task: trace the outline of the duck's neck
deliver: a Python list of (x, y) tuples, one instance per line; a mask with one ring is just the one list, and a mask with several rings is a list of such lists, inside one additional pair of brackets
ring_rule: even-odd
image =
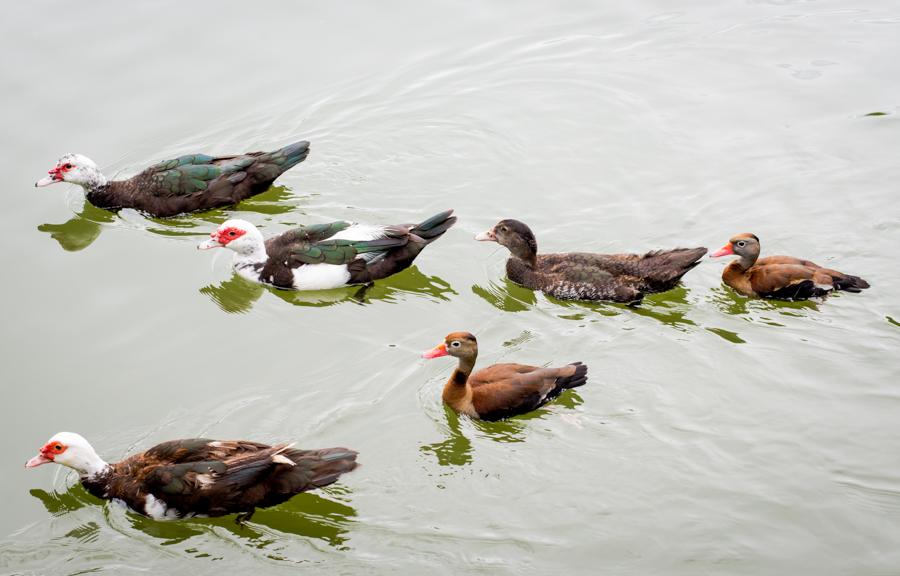
[(737, 262), (742, 271), (746, 271), (755, 264), (758, 258), (759, 254), (758, 253), (754, 255), (752, 254), (741, 256)]
[(476, 357), (472, 356), (473, 357), (460, 357), (459, 360), (458, 365), (448, 382), (450, 384), (463, 387), (466, 385), (468, 378), (471, 373), (475, 363)]
[(250, 247), (245, 249), (240, 252), (235, 252), (233, 263), (235, 268), (254, 268), (260, 264), (264, 264), (268, 258), (264, 242), (261, 240)]

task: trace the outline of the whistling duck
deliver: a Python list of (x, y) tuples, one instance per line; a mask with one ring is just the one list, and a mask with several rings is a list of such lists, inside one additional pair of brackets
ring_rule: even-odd
[(252, 152), (240, 155), (215, 157), (202, 154), (185, 155), (175, 159), (159, 162), (127, 180), (108, 181), (93, 161), (83, 155), (70, 153), (62, 157), (46, 177), (36, 182), (34, 186), (41, 187), (61, 182), (68, 182), (82, 186), (90, 203), (97, 207), (109, 209), (134, 208), (156, 217), (168, 217), (183, 213), (217, 208), (235, 204), (247, 198), (265, 192), (277, 177), (306, 158), (309, 151), (309, 142), (301, 141), (272, 152)]
[(760, 258), (760, 242), (758, 237), (749, 233), (733, 236), (727, 245), (709, 256), (714, 257), (734, 255), (741, 257), (726, 266), (722, 275), (723, 281), (734, 290), (745, 296), (756, 296), (775, 299), (798, 300), (827, 295), (831, 290), (842, 290), (856, 293), (871, 286), (864, 279), (822, 267), (810, 261), (788, 256), (772, 256)]
[(422, 355), (428, 359), (450, 355), (459, 359), (458, 366), (443, 388), (442, 400), (457, 413), (484, 420), (497, 420), (529, 412), (541, 407), (567, 389), (584, 385), (587, 380), (587, 366), (579, 362), (556, 368), (546, 368), (510, 363), (496, 364), (472, 373), (478, 351), (476, 337), (469, 332), (455, 332), (446, 336), (445, 341)]
[(511, 255), (506, 264), (507, 275), (510, 280), (527, 288), (539, 290), (560, 299), (589, 300), (605, 300), (628, 303), (640, 301), (646, 293), (667, 291), (675, 286), (683, 275), (699, 263), (707, 249), (702, 247), (690, 249), (681, 248), (649, 252), (643, 255), (631, 254), (562, 253), (554, 254), (538, 254), (535, 236), (527, 225), (517, 220), (507, 219), (499, 222), (491, 229), (476, 236), (475, 240), (496, 242), (509, 249)]
[(204, 242), (199, 245), (199, 249), (226, 247), (234, 252), (233, 267), (240, 275), (250, 280), (284, 289), (307, 290), (322, 290), (353, 284), (363, 284), (387, 277), (408, 268), (424, 247), (438, 238), (457, 221), (450, 209), (420, 223), (388, 226), (361, 225), (343, 221), (299, 227), (267, 240), (254, 225), (244, 220), (234, 219), (226, 221)]
[(196, 516), (211, 517), (239, 513), (238, 522), (248, 520), (256, 508), (274, 506), (301, 492), (329, 485), (337, 480), (339, 476), (356, 468), (357, 452), (344, 448), (301, 450), (290, 444), (267, 445), (248, 441), (219, 441), (207, 439), (188, 439), (165, 442), (116, 463), (106, 463), (82, 436), (69, 432), (61, 432), (52, 437), (25, 466), (31, 468), (54, 462), (78, 471), (83, 486), (97, 498), (120, 501), (136, 512), (157, 519), (171, 519)]

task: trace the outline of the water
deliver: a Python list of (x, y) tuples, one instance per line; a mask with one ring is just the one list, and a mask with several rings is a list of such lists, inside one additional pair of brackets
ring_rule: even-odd
[[(762, 574), (896, 574), (900, 559), (900, 393), (898, 389), (900, 204), (898, 194), (900, 8), (888, 0), (724, 3), (702, 0), (674, 6), (666, 2), (428, 3), (24, 3), (6, 5), (1, 40), (4, 195), (0, 342), (3, 376), (0, 566), (5, 574), (160, 573), (200, 575), (228, 572), (362, 574)], [(21, 464), (58, 430), (79, 431), (111, 461), (167, 439), (196, 436), (298, 441), (305, 448), (344, 445), (360, 450), (362, 467), (332, 487), (259, 512), (243, 531), (229, 518), (160, 524), (92, 499), (59, 467), (24, 471)], [(640, 308), (552, 301), (503, 280), (504, 251), (471, 238), (505, 216), (530, 223), (543, 250), (637, 251), (678, 245), (719, 247), (735, 232), (752, 231), (762, 238), (764, 253), (792, 253), (866, 277), (874, 288), (812, 304), (746, 301), (720, 285), (721, 260), (703, 262), (677, 290), (648, 298)], [(234, 213), (272, 234), (299, 223), (346, 219), (386, 224), (415, 220), (453, 206), (461, 221), (408, 270), (359, 296), (354, 288), (307, 295), (275, 292), (232, 277), (226, 258), (193, 248), (217, 224)], [(74, 186), (31, 187), (64, 152), (92, 156), (109, 174), (129, 175), (157, 160), (189, 152), (221, 153), (272, 148), (301, 138), (313, 141), (311, 156), (267, 193), (232, 209), (163, 221), (86, 207)], [(453, 362), (418, 358), (454, 329), (478, 335), (481, 367), (500, 360), (542, 364), (584, 360), (591, 368), (589, 384), (531, 416), (488, 425), (457, 418), (442, 407), (439, 395)]]

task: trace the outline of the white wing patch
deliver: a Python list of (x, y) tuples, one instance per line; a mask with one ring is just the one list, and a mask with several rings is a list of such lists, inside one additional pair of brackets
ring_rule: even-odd
[(276, 454), (272, 456), (272, 460), (274, 463), (287, 464), (285, 465), (295, 466), (295, 462), (285, 456), (281, 454)]
[(378, 239), (386, 237), (384, 226), (368, 225), (354, 223), (349, 227), (328, 238), (331, 239), (336, 239), (357, 240), (361, 241)]
[(350, 273), (346, 265), (320, 264), (305, 264), (293, 270), (294, 282), (294, 287), (298, 290), (318, 290), (335, 288), (345, 286), (350, 278)]
[(146, 515), (156, 520), (177, 519), (180, 515), (176, 509), (167, 507), (165, 503), (148, 493), (145, 497), (144, 511)]

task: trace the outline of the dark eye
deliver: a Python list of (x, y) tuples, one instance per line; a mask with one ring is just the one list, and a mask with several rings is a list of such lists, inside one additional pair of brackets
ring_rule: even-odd
[(62, 446), (58, 444), (54, 446), (54, 450), (56, 451), (60, 451), (62, 450)]
[(70, 163), (68, 163), (64, 165), (64, 168), (67, 169), (67, 170), (72, 168), (74, 166)]
[(746, 244), (746, 242), (744, 241), (738, 241), (737, 244), (738, 247), (744, 247)]
[(502, 226), (500, 229), (501, 232), (507, 232), (508, 230), (509, 229), (505, 226)]
[(232, 230), (228, 232), (228, 235), (232, 237), (236, 236), (236, 232)]
[(451, 347), (457, 348), (461, 345), (459, 341), (454, 341), (451, 343)]

